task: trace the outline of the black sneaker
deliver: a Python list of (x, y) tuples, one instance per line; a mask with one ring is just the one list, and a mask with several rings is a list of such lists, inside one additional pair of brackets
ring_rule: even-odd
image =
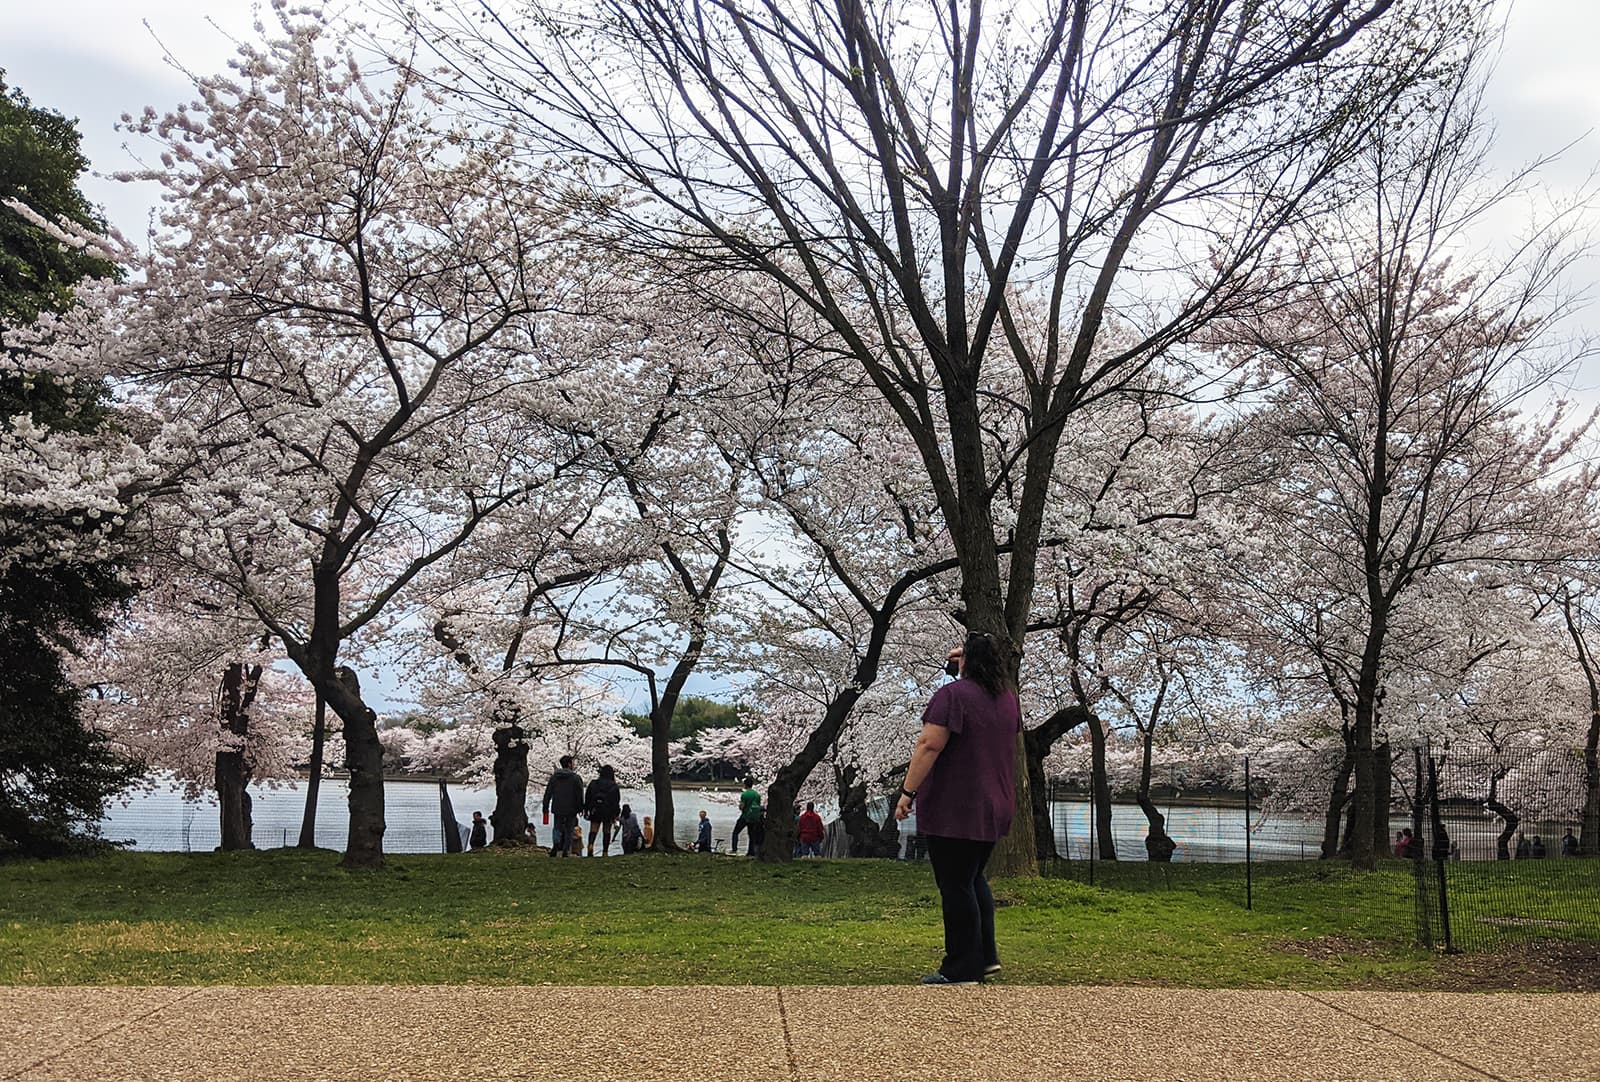
[(978, 979), (960, 980), (954, 980), (937, 971), (920, 978), (923, 985), (967, 985), (981, 983)]
[(984, 977), (991, 976), (1000, 972), (1002, 967), (1000, 963), (997, 961), (985, 965), (983, 972)]

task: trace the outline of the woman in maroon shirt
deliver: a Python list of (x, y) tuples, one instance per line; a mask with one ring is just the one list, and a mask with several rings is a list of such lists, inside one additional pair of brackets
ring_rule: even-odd
[(938, 970), (922, 979), (925, 984), (971, 983), (1000, 970), (994, 935), (993, 899), (983, 871), (996, 842), (1009, 832), (1014, 812), (1015, 741), (1021, 727), (1020, 706), (1006, 675), (996, 641), (989, 635), (973, 634), (951, 656), (961, 678), (937, 690), (924, 712), (922, 729), (896, 806), (897, 819), (904, 820), (916, 806), (919, 835), (925, 838), (942, 902), (946, 954)]

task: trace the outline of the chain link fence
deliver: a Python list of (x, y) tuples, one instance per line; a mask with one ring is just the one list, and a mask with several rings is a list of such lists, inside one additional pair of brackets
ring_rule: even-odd
[[(1381, 861), (1409, 862), (1415, 894), (1416, 938), (1420, 944), (1452, 950), (1498, 950), (1540, 940), (1600, 941), (1600, 837), (1595, 837), (1596, 778), (1580, 751), (1568, 748), (1499, 749), (1487, 746), (1383, 746), (1377, 755), (1380, 830), (1373, 839)], [(1218, 784), (1187, 782), (1180, 767), (1170, 767), (1142, 805), (1117, 792), (1108, 807), (1091, 800), (1087, 786), (1058, 779), (1048, 789), (1049, 818), (1058, 859), (1043, 862), (1045, 874), (1115, 889), (1204, 889), (1247, 906), (1293, 904), (1297, 887), (1322, 859), (1341, 862), (1348, 857), (1350, 762), (1337, 750), (1307, 751), (1286, 771), (1279, 762), (1263, 779), (1245, 759)], [(1174, 844), (1169, 860), (1149, 859), (1167, 847), (1146, 842), (1164, 832)]]

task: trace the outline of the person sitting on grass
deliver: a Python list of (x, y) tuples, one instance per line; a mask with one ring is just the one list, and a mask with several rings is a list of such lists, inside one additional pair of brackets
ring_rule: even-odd
[(698, 852), (708, 853), (712, 852), (712, 827), (706, 811), (702, 809), (699, 813), (699, 819), (696, 848)]
[(638, 818), (633, 812), (629, 804), (623, 804), (621, 808), (620, 827), (620, 835), (622, 851), (625, 855), (638, 852), (641, 847), (642, 832)]
[(655, 837), (655, 831), (651, 816), (644, 816), (641, 829), (642, 833), (642, 844), (645, 849), (653, 848)]

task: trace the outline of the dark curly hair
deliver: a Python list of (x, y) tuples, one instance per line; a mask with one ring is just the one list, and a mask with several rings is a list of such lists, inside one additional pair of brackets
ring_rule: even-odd
[(998, 697), (1003, 691), (1011, 690), (1011, 683), (1007, 676), (997, 640), (993, 636), (982, 633), (970, 633), (963, 644), (964, 667), (962, 676), (979, 684), (992, 696)]

